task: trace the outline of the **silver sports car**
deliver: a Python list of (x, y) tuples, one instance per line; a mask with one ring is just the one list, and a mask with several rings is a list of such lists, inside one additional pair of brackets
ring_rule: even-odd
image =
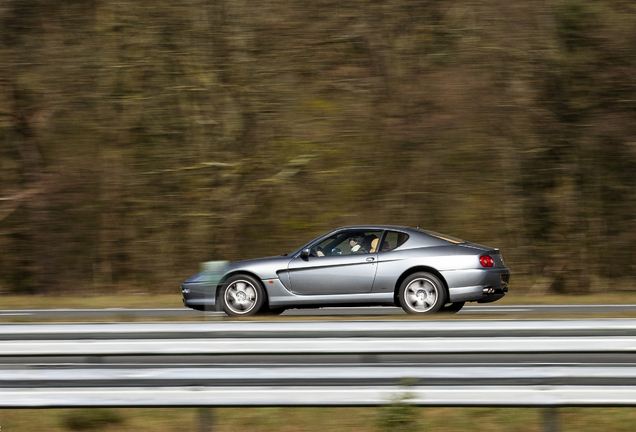
[(498, 249), (472, 243), (449, 236), (415, 228), (365, 225), (339, 228), (321, 236), (288, 255), (234, 262), (204, 270), (185, 281), (181, 287), (185, 306), (195, 309), (224, 311), (231, 316), (248, 316), (260, 313), (278, 314), (286, 309), (331, 306), (401, 306), (408, 314), (426, 314), (441, 311), (458, 312), (466, 302), (493, 302), (503, 297), (508, 289), (510, 274)]

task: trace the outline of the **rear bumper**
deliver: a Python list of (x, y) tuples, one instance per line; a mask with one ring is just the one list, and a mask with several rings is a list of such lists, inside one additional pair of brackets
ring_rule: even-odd
[(494, 268), (496, 269), (455, 271), (442, 273), (449, 287), (449, 302), (475, 302), (484, 303), (493, 302), (505, 296), (508, 290), (508, 286), (510, 279), (510, 271), (506, 268)]

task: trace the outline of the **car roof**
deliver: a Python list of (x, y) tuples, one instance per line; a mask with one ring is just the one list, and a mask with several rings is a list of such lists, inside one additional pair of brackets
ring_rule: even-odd
[(426, 238), (436, 238), (443, 241), (454, 243), (464, 243), (463, 239), (458, 242), (449, 240), (450, 236), (438, 235), (434, 232), (411, 227), (392, 225), (355, 225), (339, 227), (327, 232), (320, 237), (316, 238), (290, 254), (288, 255), (295, 255), (308, 245), (320, 239), (323, 239), (334, 233), (341, 231), (350, 230), (364, 231), (371, 230), (384, 230), (391, 231), (389, 230), (400, 231), (406, 233), (413, 238), (417, 238), (421, 239)]
[(443, 240), (455, 244), (464, 244), (468, 242), (459, 238), (424, 229), (403, 226), (383, 225), (356, 225), (354, 226), (347, 226), (335, 229), (330, 232), (334, 232), (344, 230), (361, 230), (361, 231), (373, 229), (394, 230), (404, 232), (412, 236), (416, 236), (420, 238), (427, 236)]
[(403, 231), (416, 232), (423, 233), (415, 228), (403, 226), (385, 225), (353, 225), (351, 226), (345, 226), (337, 228), (331, 231), (345, 230), (344, 229), (350, 230), (348, 229), (355, 230), (367, 230), (371, 229), (388, 230), (396, 230)]

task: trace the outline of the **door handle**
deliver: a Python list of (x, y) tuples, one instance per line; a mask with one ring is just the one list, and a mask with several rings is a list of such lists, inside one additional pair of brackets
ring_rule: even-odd
[(374, 261), (374, 257), (370, 257), (366, 258), (366, 261), (370, 262)]

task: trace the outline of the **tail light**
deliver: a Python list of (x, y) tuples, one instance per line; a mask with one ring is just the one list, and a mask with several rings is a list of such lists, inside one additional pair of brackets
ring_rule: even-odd
[(484, 267), (494, 267), (494, 260), (491, 256), (487, 255), (486, 255), (479, 257), (480, 264)]

